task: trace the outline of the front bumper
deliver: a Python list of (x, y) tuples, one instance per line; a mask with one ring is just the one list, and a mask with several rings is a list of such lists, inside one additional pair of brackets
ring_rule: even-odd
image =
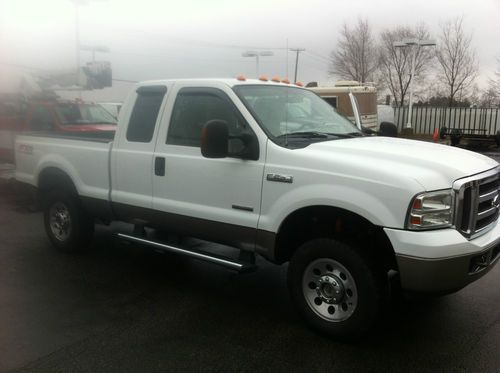
[(453, 229), (445, 229), (430, 231), (422, 231), (418, 232), (392, 229), (386, 228), (384, 229), (392, 244), (396, 257), (402, 288), (410, 291), (435, 293), (455, 291), (480, 278), (493, 268), (500, 257), (500, 218), (491, 230), (483, 235), (472, 240), (468, 240), (457, 231)]

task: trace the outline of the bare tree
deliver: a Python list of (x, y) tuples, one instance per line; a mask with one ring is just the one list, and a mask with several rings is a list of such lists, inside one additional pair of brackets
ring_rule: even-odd
[[(407, 94), (408, 88), (412, 79), (419, 80), (428, 67), (432, 62), (433, 51), (429, 48), (423, 48), (418, 46), (408, 47), (395, 47), (393, 43), (398, 42), (406, 38), (429, 39), (429, 33), (425, 25), (422, 24), (413, 29), (408, 27), (399, 26), (393, 29), (384, 30), (381, 34), (381, 43), (379, 51), (379, 78), (390, 90), (398, 106), (403, 106)], [(415, 48), (415, 76), (411, 77), (411, 61), (413, 52), (411, 48)]]
[(438, 73), (438, 77), (447, 88), (448, 102), (449, 106), (453, 106), (456, 100), (457, 93), (462, 92), (466, 92), (473, 84), (478, 72), (478, 65), (475, 51), (471, 47), (472, 34), (466, 35), (463, 26), (463, 18), (457, 18), (448, 22), (442, 26), (436, 55), (442, 70)]
[(500, 107), (500, 97), (497, 90), (494, 87), (490, 86), (485, 90), (484, 90), (481, 96), (480, 101), (480, 106), (484, 108), (489, 108)]
[(497, 68), (495, 72), (495, 78), (491, 79), (490, 77), (489, 82), (490, 87), (497, 91), (500, 96), (500, 56), (496, 58), (497, 64)]
[(345, 23), (341, 29), (337, 47), (331, 54), (331, 66), (329, 71), (330, 75), (335, 75), (343, 79), (355, 80), (361, 82), (369, 81), (373, 79), (373, 75), (377, 68), (376, 47), (371, 28), (367, 20), (359, 19), (357, 24), (351, 27)]
[(495, 77), (489, 79), (488, 86), (483, 92), (481, 96), (481, 103), (480, 103), (482, 107), (490, 108), (495, 107), (500, 107), (500, 57), (497, 57), (497, 69), (495, 72)]

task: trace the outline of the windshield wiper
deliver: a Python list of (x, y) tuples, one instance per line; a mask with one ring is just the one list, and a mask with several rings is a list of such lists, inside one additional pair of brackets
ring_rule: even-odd
[(327, 134), (332, 136), (336, 136), (340, 138), (350, 138), (361, 137), (365, 136), (361, 133), (357, 132), (352, 132), (350, 133), (327, 133)]
[(298, 138), (296, 137), (303, 138), (328, 138), (329, 134), (325, 133), (310, 131), (306, 131), (304, 132), (295, 132), (284, 134), (277, 136), (277, 138), (287, 138), (285, 137), (292, 138)]

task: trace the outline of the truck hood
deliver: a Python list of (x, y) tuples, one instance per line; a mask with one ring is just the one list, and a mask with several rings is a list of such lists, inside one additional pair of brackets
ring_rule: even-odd
[(387, 169), (392, 173), (398, 173), (400, 177), (406, 176), (415, 180), (426, 190), (435, 190), (449, 188), (455, 180), (491, 169), (498, 166), (497, 162), (490, 158), (477, 153), (450, 146), (421, 141), (384, 137), (363, 137), (357, 138), (320, 142), (312, 144), (305, 149), (312, 156), (323, 160), (330, 159), (337, 163), (341, 159), (351, 165), (354, 172), (369, 169), (369, 175), (379, 174), (381, 178), (387, 177)]

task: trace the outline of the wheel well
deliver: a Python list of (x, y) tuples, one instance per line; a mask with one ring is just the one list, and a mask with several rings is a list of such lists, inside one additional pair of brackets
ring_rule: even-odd
[(382, 228), (373, 224), (359, 215), (343, 209), (327, 206), (310, 206), (296, 211), (289, 215), (280, 226), (275, 242), (275, 261), (279, 263), (288, 262), (296, 249), (311, 239), (327, 237), (346, 242), (355, 242), (359, 248), (377, 259), (387, 271), (391, 269), (397, 269), (397, 265), (394, 252), (391, 243)]
[(38, 180), (38, 191), (39, 197), (43, 197), (43, 195), (52, 190), (57, 189), (61, 189), (72, 193), (78, 196), (77, 190), (73, 182), (69, 176), (63, 171), (57, 168), (50, 167), (43, 170), (40, 174)]

